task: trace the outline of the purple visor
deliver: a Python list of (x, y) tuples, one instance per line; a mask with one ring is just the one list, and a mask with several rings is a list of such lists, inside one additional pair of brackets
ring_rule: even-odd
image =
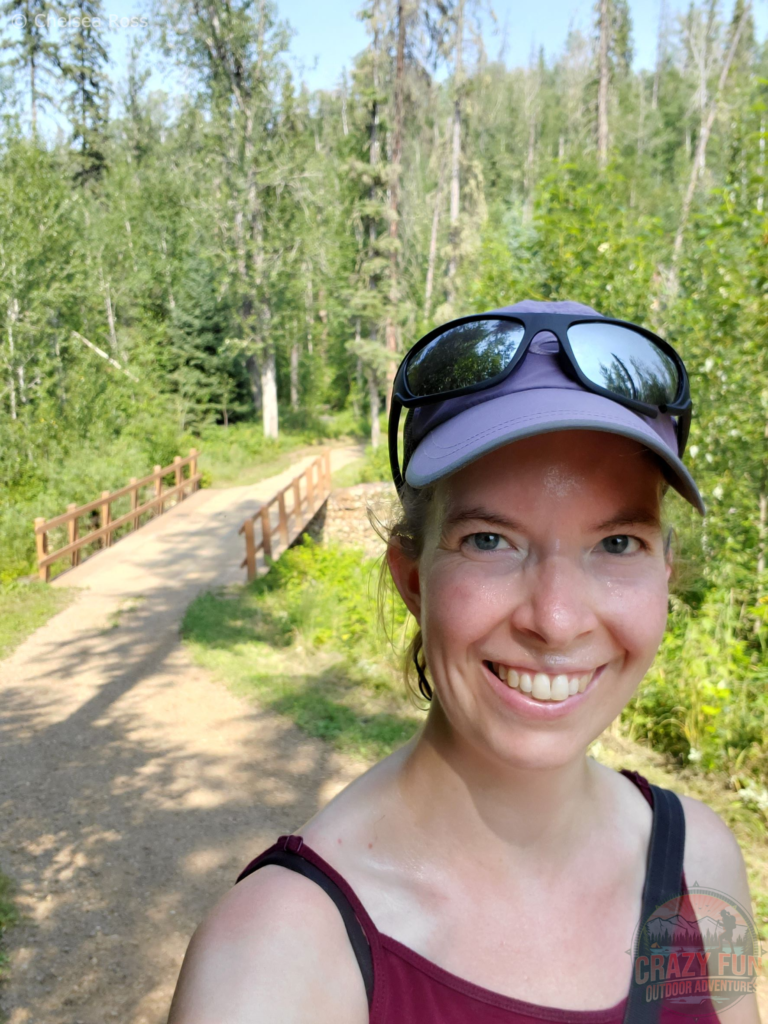
[[(661, 413), (654, 419), (633, 411), (617, 402), (587, 390), (564, 373), (557, 355), (561, 346), (553, 334), (542, 331), (533, 341), (521, 364), (504, 381), (492, 388), (411, 409), (405, 424), (406, 451), (411, 453), (404, 474), (406, 482), (417, 489), (459, 469), (498, 447), (534, 435), (570, 429), (585, 429), (619, 434), (637, 441), (659, 456), (669, 483), (704, 516), (705, 506), (694, 480), (679, 457), (675, 417)], [(598, 315), (591, 307), (572, 302), (525, 302), (493, 311), (494, 313), (541, 312)]]

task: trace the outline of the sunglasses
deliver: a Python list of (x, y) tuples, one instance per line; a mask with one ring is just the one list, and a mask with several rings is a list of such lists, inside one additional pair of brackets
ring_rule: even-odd
[(625, 321), (555, 313), (476, 314), (455, 320), (428, 333), (407, 352), (395, 376), (389, 420), (389, 456), (395, 486), (399, 492), (404, 485), (398, 454), (398, 433), (401, 410), (429, 404), (491, 388), (506, 379), (521, 363), (535, 337), (544, 330), (553, 333), (559, 342), (563, 369), (587, 390), (617, 402), (646, 417), (655, 418), (661, 413), (677, 416), (678, 453), (681, 459), (687, 442), (692, 412), (689, 380), (682, 359), (666, 341), (642, 327)]

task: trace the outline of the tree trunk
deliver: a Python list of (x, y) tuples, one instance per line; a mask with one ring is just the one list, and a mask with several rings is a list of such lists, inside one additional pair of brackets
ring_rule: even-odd
[[(768, 465), (764, 457), (763, 462), (762, 477), (760, 485), (759, 504), (757, 573), (758, 577), (758, 595), (763, 596), (763, 577), (766, 567), (766, 554), (768, 546)], [(768, 418), (764, 425), (764, 455), (768, 445)]]
[(666, 58), (668, 30), (667, 21), (667, 0), (661, 0), (658, 29), (656, 62), (654, 74), (651, 105), (652, 110), (656, 111), (658, 107), (661, 73)]
[(703, 121), (687, 189), (684, 198), (673, 250), (673, 285), (676, 285), (676, 276), (674, 272), (681, 254), (683, 241), (699, 176), (704, 166), (708, 141), (713, 125), (719, 103), (738, 45), (741, 34), (751, 12), (751, 3), (746, 3), (742, 15), (734, 31), (730, 46), (723, 65), (715, 94), (710, 101), (708, 113)]
[(8, 366), (9, 370), (8, 378), (9, 384), (9, 395), (11, 415), (12, 420), (17, 420), (16, 384), (14, 371), (15, 355), (14, 326), (18, 319), (19, 313), (19, 306), (18, 299), (14, 298), (9, 302), (8, 311), (7, 330), (9, 354)]
[(608, 118), (609, 82), (610, 69), (609, 62), (610, 28), (610, 0), (600, 0), (599, 74), (598, 97), (598, 163), (601, 170), (606, 167), (608, 159), (609, 124)]
[(261, 370), (262, 413), (263, 421), (263, 431), (265, 437), (278, 438), (278, 413), (275, 351), (273, 345), (269, 343), (265, 345)]
[(36, 65), (33, 55), (30, 60), (30, 85), (31, 107), (31, 126), (33, 138), (37, 132), (37, 125), (38, 103), (36, 84)]
[(527, 154), (524, 172), (524, 185), (525, 203), (523, 213), (524, 223), (530, 223), (533, 218), (534, 182), (535, 148), (537, 120), (537, 97), (539, 89), (538, 69), (529, 68), (526, 78), (525, 102), (528, 125), (528, 143)]
[(766, 131), (765, 116), (761, 114), (759, 145), (759, 156), (760, 178), (759, 191), (757, 201), (757, 210), (762, 213), (764, 206), (765, 167), (765, 135)]
[(252, 353), (246, 358), (246, 368), (249, 376), (254, 410), (257, 415), (262, 411), (263, 404), (262, 397), (262, 386), (261, 382), (262, 378), (260, 364), (256, 355)]
[(290, 361), (290, 402), (292, 410), (297, 410), (299, 405), (299, 345), (297, 341), (294, 341), (291, 348)]
[(454, 95), (452, 129), (451, 173), (450, 192), (450, 251), (448, 267), (449, 298), (452, 298), (455, 291), (455, 276), (458, 264), (459, 252), (460, 174), (461, 148), (461, 92), (463, 67), (462, 60), (465, 0), (458, 0), (456, 15), (456, 32), (454, 78)]
[(119, 355), (118, 343), (117, 341), (114, 316), (110, 292), (109, 281), (104, 281), (103, 276), (102, 277), (105, 299), (105, 305), (109, 330), (110, 344), (112, 351), (115, 356)]
[(396, 356), (398, 347), (397, 330), (397, 320), (399, 295), (398, 258), (399, 204), (402, 155), (403, 129), (404, 60), (406, 36), (406, 22), (404, 6), (404, 0), (397, 0), (397, 46), (394, 91), (395, 108), (392, 156), (392, 173), (390, 189), (389, 233), (390, 243), (390, 275), (389, 308), (385, 331), (385, 345), (390, 357), (387, 368), (386, 408), (388, 414), (391, 401), (391, 389), (397, 369)]
[(379, 447), (381, 436), (379, 420), (380, 406), (380, 399), (378, 385), (375, 374), (373, 370), (369, 370), (368, 375), (368, 384), (371, 425), (371, 445), (374, 450)]

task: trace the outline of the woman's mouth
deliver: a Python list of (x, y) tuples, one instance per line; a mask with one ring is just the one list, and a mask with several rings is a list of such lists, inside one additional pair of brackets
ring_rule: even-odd
[(547, 702), (562, 702), (584, 692), (596, 673), (597, 669), (573, 673), (548, 674), (540, 671), (532, 672), (485, 660), (484, 665), (499, 679), (511, 689), (516, 689), (536, 701)]

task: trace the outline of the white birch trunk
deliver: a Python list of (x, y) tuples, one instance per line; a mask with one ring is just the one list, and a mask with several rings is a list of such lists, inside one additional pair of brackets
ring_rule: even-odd
[(461, 139), (461, 92), (463, 61), (464, 0), (459, 0), (457, 9), (454, 78), (454, 94), (452, 133), (450, 198), (450, 252), (448, 268), (449, 290), (453, 291), (453, 282), (458, 264), (459, 236)]
[(298, 342), (294, 341), (291, 348), (290, 359), (290, 399), (291, 407), (294, 411), (298, 409), (299, 401), (299, 346)]
[(18, 319), (19, 311), (19, 306), (18, 299), (14, 298), (9, 302), (8, 309), (8, 324), (7, 331), (9, 354), (9, 358), (8, 362), (9, 372), (8, 378), (9, 384), (9, 394), (11, 417), (15, 421), (17, 418), (16, 380), (14, 372), (15, 354), (14, 326)]
[(261, 382), (263, 429), (265, 437), (278, 438), (278, 410), (275, 353), (274, 348), (269, 344), (265, 346), (261, 370)]
[(674, 272), (681, 254), (683, 240), (697, 184), (705, 163), (707, 146), (721, 96), (726, 83), (742, 31), (751, 12), (751, 4), (747, 3), (732, 38), (730, 46), (722, 67), (715, 95), (711, 98), (707, 115), (703, 120), (688, 185), (684, 198), (673, 250), (673, 273), (672, 284), (676, 289), (676, 277)]
[(610, 31), (610, 0), (600, 0), (599, 74), (598, 97), (598, 164), (602, 170), (606, 167), (608, 159), (609, 126), (608, 119), (609, 83), (609, 53)]

